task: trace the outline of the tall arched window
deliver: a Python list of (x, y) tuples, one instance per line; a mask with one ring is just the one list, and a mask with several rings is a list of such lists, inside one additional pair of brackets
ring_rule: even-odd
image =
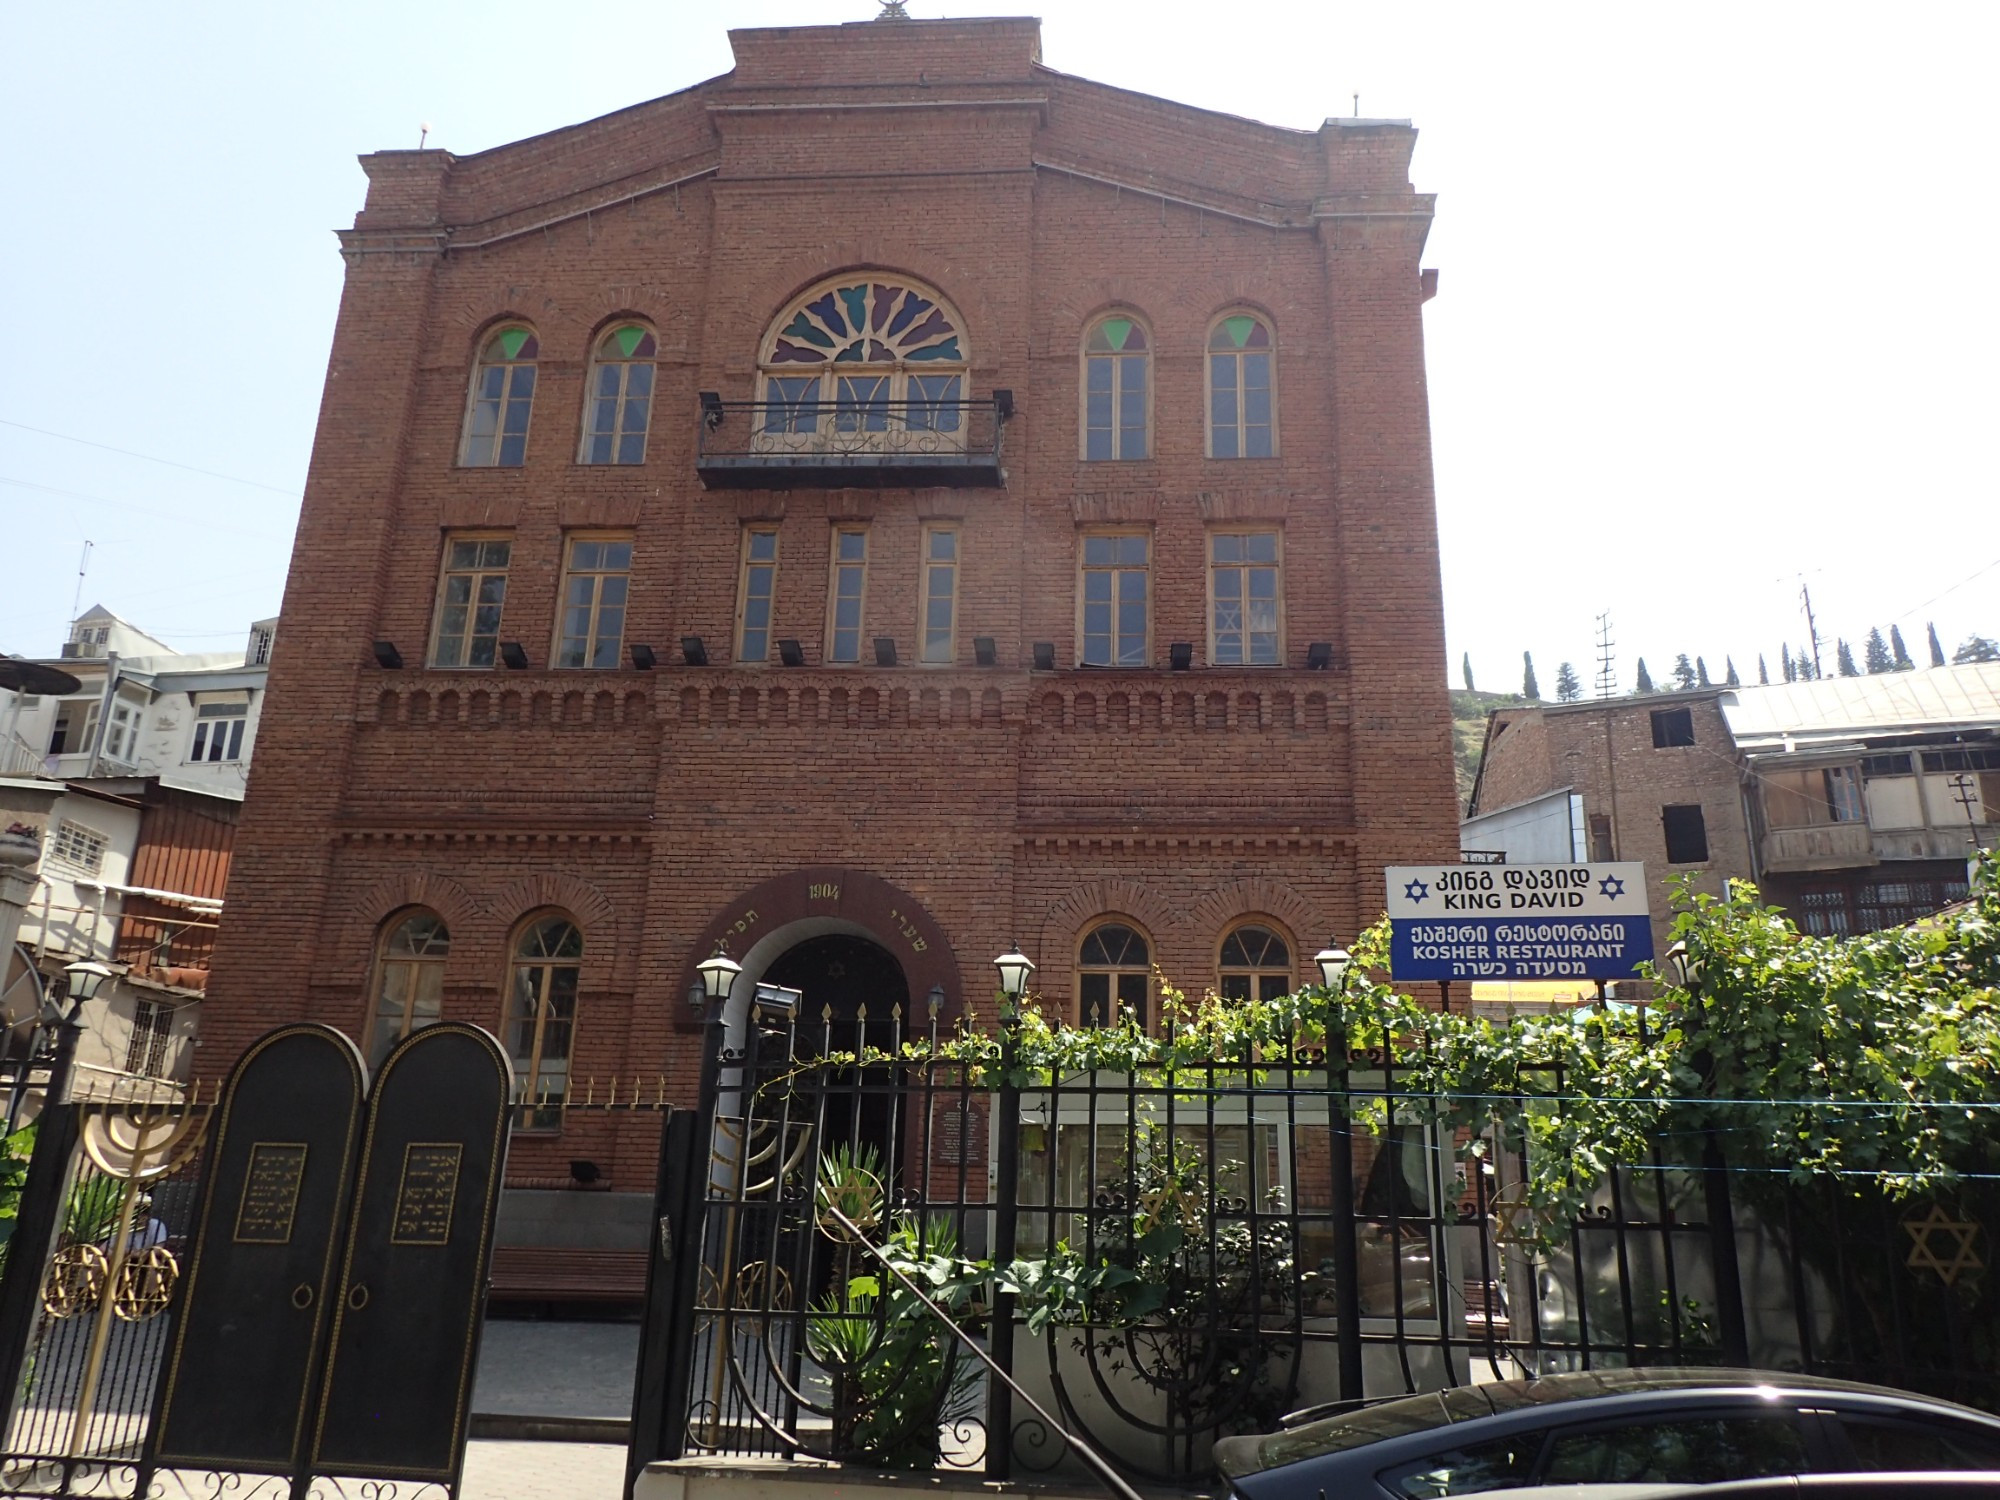
[(420, 911), (409, 914), (388, 929), (378, 955), (374, 1018), (370, 1047), (370, 1066), (378, 1067), (395, 1044), (413, 1030), (441, 1019), (442, 981), (450, 940), (447, 926), (435, 913)]
[(1145, 328), (1131, 316), (1117, 315), (1100, 319), (1092, 325), (1085, 339), (1083, 383), (1083, 456), (1086, 460), (1143, 459), (1149, 455), (1149, 379), (1150, 345)]
[(474, 373), (460, 454), (460, 465), (480, 467), (518, 467), (525, 462), (525, 445), (535, 385), (538, 342), (532, 328), (512, 323), (493, 330), (482, 349)]
[(763, 409), (755, 442), (761, 451), (936, 451), (963, 447), (965, 441), (968, 353), (961, 317), (939, 293), (900, 277), (854, 272), (819, 285), (796, 300), (773, 323), (761, 355)]
[(1149, 1022), (1150, 950), (1146, 938), (1134, 928), (1119, 922), (1106, 922), (1087, 932), (1079, 947), (1077, 970), (1078, 1009), (1081, 1023), (1088, 1026), (1115, 1026), (1124, 1012), (1130, 1011), (1143, 1029)]
[(1227, 1000), (1269, 1000), (1289, 993), (1293, 988), (1290, 944), (1278, 933), (1262, 925), (1248, 924), (1238, 926), (1225, 937), (1220, 950), (1220, 995)]
[(633, 465), (643, 463), (656, 370), (657, 342), (652, 332), (638, 323), (624, 323), (609, 329), (597, 343), (592, 367), (579, 463)]
[(1209, 421), (1208, 455), (1212, 458), (1261, 458), (1274, 456), (1272, 338), (1269, 325), (1250, 313), (1234, 313), (1221, 318), (1211, 330), (1208, 361)]
[(583, 945), (580, 931), (565, 917), (554, 915), (532, 921), (517, 938), (511, 972), (507, 1043), (517, 1077), (520, 1101), (526, 1107), (519, 1118), (525, 1128), (555, 1128), (561, 1124), (561, 1104), (566, 1094)]

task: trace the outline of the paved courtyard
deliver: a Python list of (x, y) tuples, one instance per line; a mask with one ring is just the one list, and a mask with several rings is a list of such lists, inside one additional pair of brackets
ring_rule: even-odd
[(515, 1416), (625, 1418), (630, 1416), (639, 1337), (637, 1322), (525, 1320), (503, 1319), (485, 1323), (472, 1404), (473, 1413)]
[(622, 1492), (626, 1451), (622, 1446), (590, 1443), (475, 1440), (468, 1444), (461, 1500), (617, 1500)]

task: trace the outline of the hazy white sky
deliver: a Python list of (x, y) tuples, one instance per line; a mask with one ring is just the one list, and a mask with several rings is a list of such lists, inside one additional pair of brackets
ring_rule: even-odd
[[(1754, 676), (1756, 655), (1805, 638), (1796, 598), (1804, 575), (1828, 641), (1898, 621), (1920, 663), (1928, 618), (1950, 648), (1969, 633), (2000, 634), (2000, 519), (1993, 457), (2000, 335), (1993, 58), (2000, 53), (2000, 7), (1993, 4), (1264, 4), (1043, 0), (1045, 62), (1064, 71), (1301, 129), (1348, 112), (1413, 118), (1421, 133), (1413, 177), (1440, 200), (1426, 261), (1442, 274), (1426, 316), (1453, 685), (1468, 650), (1482, 688), (1519, 687), (1521, 651), (1532, 649), (1545, 692), (1565, 658), (1589, 681), (1593, 616), (1612, 611), (1622, 682), (1642, 655), (1657, 678), (1682, 649)], [(867, 19), (874, 0), (548, 2), (72, 4), (11, 6), (0, 28), (0, 126), (8, 207), (0, 222), (0, 650), (51, 654), (66, 632), (84, 540), (96, 543), (83, 593), (187, 650), (227, 649), (279, 602), (342, 278), (331, 229), (350, 222), (365, 192), (357, 153), (413, 145), (426, 119), (434, 145), (471, 153), (675, 90), (728, 69), (727, 27)], [(229, 478), (106, 452), (29, 429), (79, 437)], [(919, 17), (991, 10), (910, 0)]]

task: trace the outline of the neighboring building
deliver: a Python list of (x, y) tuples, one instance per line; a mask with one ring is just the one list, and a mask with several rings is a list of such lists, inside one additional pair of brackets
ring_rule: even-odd
[(623, 1194), (652, 1188), (654, 1125), (560, 1112), (564, 1091), (635, 1074), (691, 1100), (699, 1062), (694, 966), (724, 941), (744, 967), (731, 1015), (758, 979), (802, 988), (808, 1012), (992, 1017), (993, 956), (1020, 942), (1053, 1011), (1095, 1017), (1119, 1003), (1156, 1018), (1155, 965), (1187, 990), (1245, 994), (1303, 982), (1315, 950), (1380, 913), (1383, 865), (1450, 855), (1455, 813), (1422, 345), (1430, 198), (1411, 189), (1408, 122), (1338, 119), (1313, 132), (1278, 129), (1091, 82), (1042, 66), (1034, 20), (883, 21), (732, 32), (736, 71), (680, 93), (473, 157), (400, 150), (367, 156), (368, 202), (342, 240), (348, 270), (251, 796), (205, 1011), (201, 1072), (216, 1076), (265, 1027), (306, 1016), (343, 1027), (375, 1058), (406, 1029), (443, 1015), (499, 1032), (540, 1108), (512, 1146), (515, 1181), (559, 1179), (587, 1159)]
[(154, 1078), (186, 1077), (275, 633), (275, 621), (258, 622), (240, 653), (180, 654), (100, 607), (79, 618), (55, 663), (80, 681), (79, 691), (55, 698), (0, 693), (0, 743), (13, 751), (0, 782), (0, 831), (17, 826), (41, 842), (4, 996), (4, 1024), (21, 1025), (31, 1012), (32, 986), (22, 978), (26, 968), (53, 982), (70, 961), (98, 958), (119, 971), (91, 1006), (77, 1058), (87, 1080), (129, 1073)]
[(2000, 845), (2000, 663), (1977, 663), (1918, 671), (1833, 679), (1743, 692), (1723, 707), (1743, 768), (1756, 838), (1756, 877), (1768, 898), (1785, 906), (1802, 929), (1822, 934), (1875, 930), (1925, 917), (1967, 893), (1967, 860), (1973, 848)]
[(157, 776), (167, 784), (242, 799), (275, 638), (276, 620), (254, 622), (241, 651), (193, 654), (177, 652), (97, 605), (77, 619), (59, 657), (42, 659), (80, 679), (80, 690), (62, 697), (24, 696), (0, 690), (0, 774), (48, 776), (59, 779), (104, 776)]
[(1724, 878), (1747, 877), (1809, 932), (1868, 931), (1925, 915), (1966, 893), (1966, 860), (1976, 840), (1992, 846), (2000, 818), (2000, 664), (1976, 664), (1764, 687), (1729, 688), (1500, 709), (1490, 716), (1477, 780), (1460, 833), (1461, 851), (1501, 852), (1512, 862), (1643, 858), (1653, 880), (1656, 946), (1667, 939), (1667, 874), (1690, 873), (1697, 889), (1720, 895)]

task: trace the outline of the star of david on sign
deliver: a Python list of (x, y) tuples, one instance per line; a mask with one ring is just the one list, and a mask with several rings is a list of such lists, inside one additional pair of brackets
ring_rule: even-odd
[(1413, 879), (1406, 884), (1404, 891), (1405, 899), (1415, 903), (1419, 903), (1428, 898), (1429, 891), (1428, 886), (1420, 880)]
[(1982, 1227), (1974, 1220), (1954, 1220), (1940, 1204), (1933, 1204), (1925, 1216), (1905, 1218), (1903, 1226), (1914, 1242), (1905, 1264), (1913, 1270), (1930, 1270), (1936, 1272), (1947, 1286), (1952, 1286), (1961, 1274), (1980, 1272), (1985, 1265), (1973, 1246)]
[(1621, 877), (1607, 876), (1598, 883), (1601, 894), (1608, 898), (1615, 899), (1622, 896), (1626, 891)]

